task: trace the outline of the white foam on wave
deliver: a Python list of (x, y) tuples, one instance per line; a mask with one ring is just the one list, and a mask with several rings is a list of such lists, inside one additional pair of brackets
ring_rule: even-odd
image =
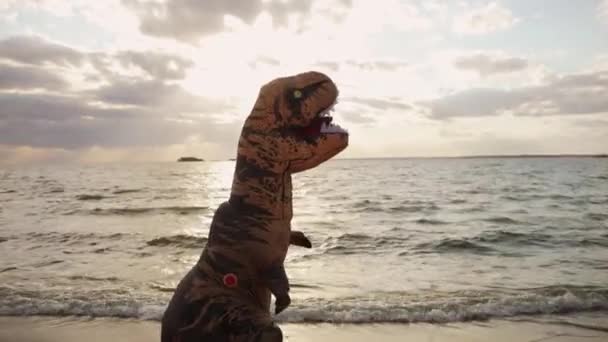
[[(373, 298), (351, 298), (294, 300), (291, 307), (275, 318), (279, 322), (300, 323), (304, 322), (353, 323), (419, 323), (442, 323), (483, 320), (527, 315), (554, 314), (595, 311), (608, 311), (608, 292), (604, 289), (548, 291), (544, 293), (527, 292), (516, 295), (497, 297), (472, 296), (467, 298), (443, 296), (437, 300), (424, 300), (416, 302), (402, 303), (396, 298), (389, 299)], [(135, 299), (132, 297), (114, 298), (103, 296), (90, 298), (82, 294), (69, 298), (63, 293), (46, 293), (38, 297), (34, 291), (6, 293), (7, 288), (1, 288), (3, 295), (0, 299), (0, 315), (9, 316), (32, 316), (36, 315), (134, 318), (144, 320), (160, 320), (168, 301), (164, 298), (157, 298), (156, 302), (148, 301), (144, 298)]]
[(554, 314), (608, 310), (608, 298), (603, 295), (578, 296), (569, 291), (561, 295), (550, 297), (535, 295), (528, 295), (502, 298), (494, 300), (481, 301), (477, 303), (465, 302), (450, 302), (398, 306), (394, 305), (378, 305), (374, 306), (350, 304), (329, 303), (323, 306), (315, 307), (296, 306), (285, 311), (284, 315), (277, 317), (279, 322), (296, 322), (363, 323), (441, 323), (483, 320), (527, 315)]

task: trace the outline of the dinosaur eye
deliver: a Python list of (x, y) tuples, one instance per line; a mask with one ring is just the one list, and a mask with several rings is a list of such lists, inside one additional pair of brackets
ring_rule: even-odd
[(302, 97), (302, 92), (299, 90), (294, 90), (293, 94), (294, 98), (298, 99)]

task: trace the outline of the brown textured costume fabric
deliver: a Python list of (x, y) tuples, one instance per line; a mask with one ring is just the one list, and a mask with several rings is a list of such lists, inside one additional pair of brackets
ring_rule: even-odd
[[(326, 75), (316, 72), (308, 72), (293, 76), (275, 79), (262, 87), (252, 111), (245, 121), (238, 144), (236, 165), (230, 198), (217, 209), (211, 224), (208, 242), (198, 262), (180, 282), (162, 320), (161, 342), (220, 341), (282, 341), (282, 332), (273, 322), (270, 310), (271, 293), (275, 295), (277, 313), (289, 306), (289, 284), (283, 265), (289, 244), (310, 247), (310, 242), (301, 232), (291, 231), (292, 207), (292, 189), (291, 174), (312, 168), (336, 155), (348, 146), (348, 133), (341, 131), (321, 132), (322, 113), (332, 106), (338, 95), (337, 87)], [(233, 287), (226, 286), (223, 279), (226, 274), (234, 274), (239, 282)]]

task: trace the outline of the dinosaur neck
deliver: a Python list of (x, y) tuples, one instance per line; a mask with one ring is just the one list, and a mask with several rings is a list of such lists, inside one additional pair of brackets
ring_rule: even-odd
[(245, 156), (239, 154), (237, 158), (230, 197), (229, 203), (236, 208), (245, 211), (250, 215), (268, 219), (283, 220), (290, 221), (292, 217), (292, 193), (291, 174), (280, 170), (285, 168), (271, 169), (265, 168), (254, 160), (247, 159)]

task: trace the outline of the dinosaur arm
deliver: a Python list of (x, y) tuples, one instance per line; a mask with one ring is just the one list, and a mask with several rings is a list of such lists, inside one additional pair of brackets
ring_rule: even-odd
[(272, 267), (265, 272), (263, 277), (268, 285), (270, 292), (274, 295), (276, 299), (275, 306), (275, 313), (277, 314), (281, 312), (288, 307), (291, 301), (289, 294), (289, 281), (287, 276), (285, 270), (283, 262)]
[[(283, 264), (281, 263), (270, 268), (265, 274), (266, 281), (271, 292), (276, 297), (275, 310), (276, 314), (280, 313), (290, 305), (291, 300), (288, 292), (290, 288), (288, 278)], [(313, 247), (310, 241), (301, 231), (292, 231), (290, 235), (290, 244), (309, 248)]]
[(312, 248), (312, 244), (310, 240), (305, 235), (305, 234), (300, 231), (296, 231), (292, 230), (290, 236), (290, 244), (302, 247), (308, 248)]

